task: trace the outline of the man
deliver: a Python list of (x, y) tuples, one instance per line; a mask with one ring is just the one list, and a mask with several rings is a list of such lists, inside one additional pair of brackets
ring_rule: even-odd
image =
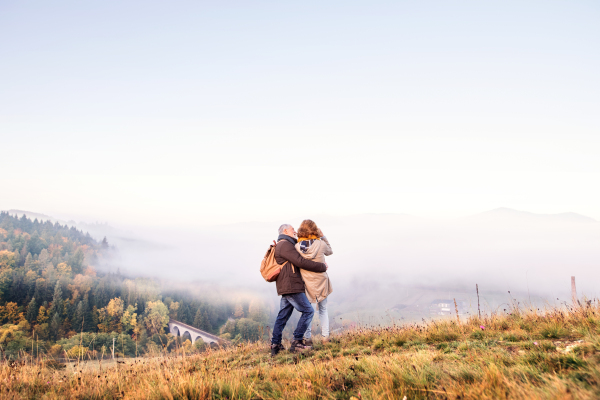
[(279, 229), (279, 234), (275, 251), (275, 260), (280, 265), (285, 263), (276, 281), (277, 293), (281, 296), (280, 308), (273, 331), (271, 350), (271, 355), (274, 356), (284, 349), (281, 343), (283, 330), (294, 309), (298, 310), (302, 314), (296, 328), (290, 350), (292, 352), (307, 348), (303, 340), (304, 334), (312, 320), (314, 311), (305, 294), (305, 286), (299, 268), (315, 272), (325, 272), (327, 268), (326, 264), (305, 259), (296, 251), (297, 233), (290, 224), (284, 224)]

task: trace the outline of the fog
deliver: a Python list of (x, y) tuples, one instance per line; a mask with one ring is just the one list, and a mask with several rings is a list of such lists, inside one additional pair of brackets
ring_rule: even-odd
[[(423, 307), (435, 298), (455, 298), (468, 302), (471, 310), (475, 307), (475, 284), (480, 288), (482, 307), (491, 310), (508, 301), (511, 297), (538, 305), (570, 302), (570, 277), (576, 275), (578, 294), (593, 297), (598, 295), (598, 280), (600, 276), (600, 222), (575, 213), (545, 215), (507, 209), (498, 209), (455, 219), (427, 219), (404, 214), (365, 214), (336, 217), (323, 215), (305, 216), (316, 221), (332, 244), (334, 254), (328, 258), (329, 273), (334, 289), (329, 305), (340, 314), (361, 311), (365, 319), (395, 307), (417, 304)], [(248, 222), (192, 229), (176, 228), (144, 229), (133, 227), (122, 228), (103, 224), (78, 224), (79, 228), (88, 231), (99, 240), (105, 236), (114, 250), (114, 257), (100, 268), (129, 275), (166, 278), (172, 281), (219, 286), (222, 293), (248, 291), (263, 295), (275, 301), (275, 285), (264, 282), (258, 271), (261, 260), (270, 243), (277, 238), (277, 229), (281, 223), (290, 223), (297, 228), (302, 220)]]

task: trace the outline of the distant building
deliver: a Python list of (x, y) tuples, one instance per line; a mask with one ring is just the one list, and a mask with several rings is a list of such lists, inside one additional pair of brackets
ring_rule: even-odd
[[(429, 306), (430, 314), (435, 315), (449, 315), (456, 314), (455, 304), (453, 299), (436, 299), (431, 302)], [(467, 303), (461, 300), (457, 300), (456, 303), (459, 315), (465, 314), (467, 309)]]

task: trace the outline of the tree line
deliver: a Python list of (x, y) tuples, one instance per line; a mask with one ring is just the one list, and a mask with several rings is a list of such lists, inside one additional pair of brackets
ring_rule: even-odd
[[(102, 272), (97, 266), (110, 260), (113, 252), (106, 239), (98, 242), (88, 234), (75, 228), (48, 221), (31, 220), (24, 215), (19, 218), (0, 211), (0, 338), (0, 350), (9, 355), (15, 355), (20, 351), (40, 350), (59, 354), (77, 351), (104, 353), (108, 338), (119, 336), (123, 355), (141, 354), (180, 343), (177, 339), (170, 337), (165, 329), (170, 318), (177, 320), (231, 340), (257, 340), (263, 333), (263, 327), (270, 318), (268, 310), (257, 299), (217, 298), (181, 289), (170, 289), (161, 281), (155, 279), (127, 277), (118, 273)], [(87, 339), (86, 349), (80, 348)]]

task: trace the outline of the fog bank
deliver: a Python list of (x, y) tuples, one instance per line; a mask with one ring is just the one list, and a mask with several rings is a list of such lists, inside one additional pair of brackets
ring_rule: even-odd
[[(394, 298), (394, 289), (415, 287), (438, 288), (440, 292), (460, 290), (474, 292), (475, 283), (488, 291), (524, 293), (549, 300), (558, 297), (569, 298), (570, 276), (577, 276), (579, 294), (597, 297), (600, 259), (600, 222), (575, 214), (540, 215), (505, 209), (499, 209), (465, 218), (452, 220), (431, 220), (400, 214), (365, 214), (343, 217), (307, 216), (316, 221), (332, 244), (334, 254), (328, 258), (329, 272), (335, 291), (331, 301), (337, 296), (347, 297), (367, 290), (374, 302), (398, 303), (399, 299)], [(282, 223), (290, 223), (298, 228), (300, 221), (273, 221), (240, 223), (193, 230), (173, 229), (121, 231), (113, 228), (92, 233), (98, 237), (106, 235), (110, 244), (118, 249), (118, 258), (104, 268), (135, 275), (157, 276), (182, 281), (206, 281), (228, 286), (242, 287), (266, 293), (275, 292), (274, 285), (265, 283), (258, 272), (260, 262), (269, 245), (277, 236), (277, 228)]]

